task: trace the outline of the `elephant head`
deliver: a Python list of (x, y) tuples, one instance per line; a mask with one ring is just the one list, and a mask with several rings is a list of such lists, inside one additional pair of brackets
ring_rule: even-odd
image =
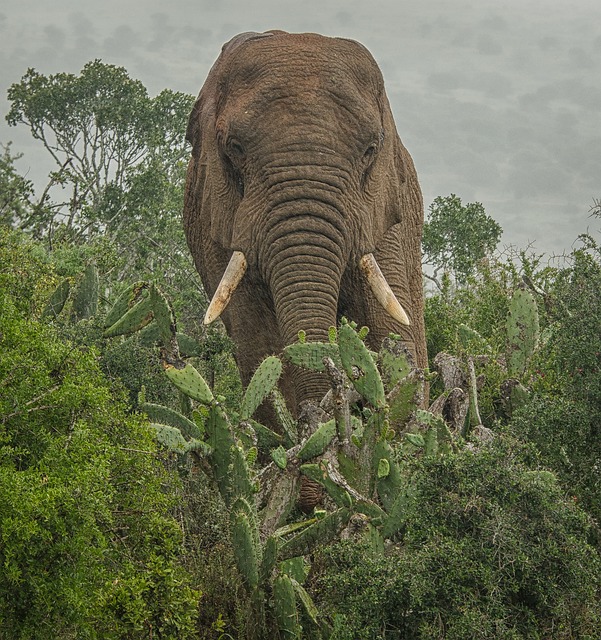
[[(185, 194), (184, 225), (188, 243), (207, 293), (213, 298), (204, 322), (220, 316), (237, 347), (237, 361), (245, 385), (262, 358), (296, 341), (299, 330), (305, 331), (308, 340), (327, 340), (328, 330), (342, 315), (370, 328), (369, 343), (375, 349), (391, 330), (401, 334), (415, 355), (418, 366), (426, 365), (420, 249), (423, 218), (422, 198), (413, 163), (398, 136), (378, 66), (366, 48), (351, 40), (274, 31), (240, 34), (226, 44), (203, 85), (190, 117), (187, 138), (192, 147)], [(290, 368), (282, 389), (294, 407), (302, 400), (318, 398), (326, 385), (319, 375)]]

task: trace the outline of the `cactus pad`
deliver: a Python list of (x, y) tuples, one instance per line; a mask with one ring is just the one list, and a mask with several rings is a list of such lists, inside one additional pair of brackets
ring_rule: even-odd
[(201, 438), (202, 434), (199, 428), (195, 423), (176, 411), (167, 407), (161, 405), (149, 403), (144, 403), (139, 406), (140, 410), (147, 414), (150, 420), (156, 423), (169, 425), (178, 429), (184, 434), (192, 438)]
[(340, 364), (340, 358), (337, 344), (317, 342), (300, 342), (286, 347), (283, 352), (284, 357), (293, 364), (303, 368), (323, 372), (325, 371), (324, 360), (327, 357), (331, 358), (335, 364)]
[(336, 434), (336, 424), (335, 420), (331, 420), (325, 423), (320, 424), (316, 431), (310, 436), (302, 446), (297, 455), (298, 460), (305, 461), (322, 454), (326, 449)]
[(96, 266), (92, 263), (86, 267), (83, 278), (76, 291), (73, 301), (73, 316), (78, 320), (90, 318), (97, 314), (99, 287), (99, 281), (98, 272)]
[(57, 287), (50, 297), (42, 313), (42, 318), (55, 318), (60, 314), (65, 305), (69, 295), (70, 289), (69, 281), (65, 279)]
[(166, 375), (177, 388), (192, 399), (209, 405), (213, 400), (213, 395), (207, 383), (197, 370), (190, 364), (186, 364), (179, 360), (174, 364), (163, 362)]
[(257, 547), (255, 542), (256, 538), (247, 514), (243, 509), (233, 510), (231, 517), (231, 532), (235, 558), (238, 569), (249, 587), (253, 589), (257, 587), (259, 583), (260, 548)]
[(246, 420), (250, 418), (255, 411), (272, 390), (276, 384), (282, 372), (282, 362), (275, 356), (269, 356), (261, 363), (252, 378), (246, 390), (240, 409), (241, 419)]
[(288, 640), (301, 640), (302, 634), (302, 629), (299, 622), (294, 587), (293, 589), (291, 578), (285, 574), (281, 574), (274, 579), (273, 586), (273, 591), (274, 613), (279, 631), (279, 637)]
[[(120, 335), (133, 333), (143, 328), (153, 320), (152, 303), (149, 295), (145, 289), (140, 289), (139, 294), (141, 299), (134, 304), (129, 310), (104, 332), (104, 337), (114, 337)], [(143, 298), (141, 294), (145, 294)]]
[(272, 450), (270, 454), (272, 459), (275, 463), (280, 469), (285, 469), (287, 465), (287, 461), (286, 450), (280, 445), (277, 449)]
[(150, 289), (150, 293), (149, 297), (154, 319), (159, 328), (161, 340), (162, 344), (168, 344), (175, 334), (175, 320), (173, 313), (167, 300), (157, 287), (153, 284)]
[(121, 293), (107, 314), (104, 321), (104, 327), (107, 329), (120, 319), (143, 295), (148, 295), (148, 284), (142, 281), (139, 281), (130, 286)]
[(399, 340), (389, 337), (383, 341), (382, 347), (378, 355), (378, 362), (383, 380), (386, 388), (391, 389), (407, 376), (411, 371), (413, 367), (412, 357), (407, 347)]
[(507, 332), (507, 367), (510, 377), (520, 378), (525, 372), (530, 358), (537, 347), (539, 335), (539, 324), (537, 304), (532, 293), (528, 290), (521, 288), (515, 291), (511, 300), (506, 324)]
[(347, 508), (342, 508), (327, 515), (282, 544), (278, 555), (281, 561), (295, 556), (310, 554), (319, 544), (324, 545), (335, 538), (346, 525), (350, 519), (351, 511)]
[(339, 330), (339, 344), (340, 356), (344, 370), (358, 392), (374, 406), (381, 409), (385, 406), (385, 399), (383, 383), (373, 358), (371, 354), (357, 333), (350, 324), (342, 324)]

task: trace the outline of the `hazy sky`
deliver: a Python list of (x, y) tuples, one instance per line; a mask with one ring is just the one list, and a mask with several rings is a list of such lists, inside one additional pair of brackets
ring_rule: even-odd
[(42, 73), (79, 72), (85, 63), (96, 58), (125, 67), (131, 77), (141, 80), (153, 96), (164, 88), (196, 94), (223, 43), (240, 31), (279, 29), (314, 32), (357, 39), (370, 49), (383, 71), (400, 135), (415, 160), (427, 208), (436, 196), (455, 193), (465, 202), (478, 201), (504, 227), (503, 243), (524, 247), (531, 240), (539, 252), (558, 253), (570, 248), (579, 233), (599, 230), (601, 222), (587, 217), (594, 198), (601, 198), (601, 2), (597, 0), (370, 0), (306, 0), (300, 3), (283, 0), (93, 0), (0, 0), (0, 142), (13, 141), (13, 152), (24, 152), (18, 168), (36, 179), (49, 169), (44, 153), (24, 127), (9, 128), (4, 119), (8, 106), (5, 91), (31, 67)]

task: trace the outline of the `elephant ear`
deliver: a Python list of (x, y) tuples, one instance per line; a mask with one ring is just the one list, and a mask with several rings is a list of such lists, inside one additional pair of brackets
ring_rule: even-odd
[(385, 235), (394, 225), (401, 224), (403, 228), (420, 237), (423, 224), (423, 205), (421, 191), (412, 159), (399, 137), (388, 99), (382, 85), (381, 92), (377, 99), (379, 105), (384, 136), (384, 147), (381, 154), (380, 165), (374, 178), (379, 188), (374, 198), (374, 212), (372, 218), (373, 241), (376, 246)]

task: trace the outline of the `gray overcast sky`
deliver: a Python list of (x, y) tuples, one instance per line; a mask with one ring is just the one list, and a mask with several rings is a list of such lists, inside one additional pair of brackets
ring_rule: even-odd
[(290, 31), (311, 31), (359, 40), (370, 49), (383, 71), (399, 132), (416, 163), (427, 208), (436, 196), (456, 193), (465, 202), (478, 201), (504, 227), (503, 242), (521, 247), (534, 240), (537, 252), (558, 253), (570, 248), (579, 233), (598, 230), (600, 223), (587, 217), (594, 198), (601, 198), (601, 2), (597, 0), (359, 0), (306, 0), (300, 3), (283, 0), (76, 0), (0, 0), (0, 142), (13, 141), (13, 152), (24, 152), (18, 168), (34, 179), (45, 175), (45, 153), (30, 137), (24, 127), (9, 128), (4, 119), (8, 106), (5, 91), (31, 67), (42, 73), (79, 72), (86, 62), (97, 58), (126, 68), (130, 76), (142, 80), (152, 96), (164, 88), (196, 94), (223, 43), (238, 32), (278, 28)]

